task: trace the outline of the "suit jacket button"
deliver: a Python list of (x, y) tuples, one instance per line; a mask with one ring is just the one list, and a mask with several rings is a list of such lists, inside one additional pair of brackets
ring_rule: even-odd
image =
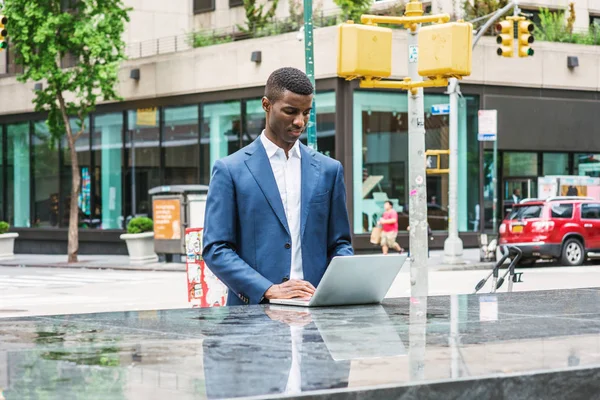
[(285, 276), (282, 280), (282, 282), (286, 282), (289, 281), (289, 277), (287, 276)]
[(291, 248), (291, 244), (290, 243), (286, 243), (284, 247), (287, 249), (290, 249)]

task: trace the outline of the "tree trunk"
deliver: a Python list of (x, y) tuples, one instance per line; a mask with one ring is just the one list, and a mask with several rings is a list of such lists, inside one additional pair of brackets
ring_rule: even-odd
[[(57, 97), (64, 123), (69, 146), (72, 171), (72, 182), (70, 208), (68, 236), (68, 263), (74, 263), (78, 261), (78, 220), (79, 214), (78, 199), (80, 188), (81, 178), (75, 146), (76, 137), (73, 134), (67, 112), (64, 99), (61, 92), (59, 90)], [(81, 132), (76, 135), (79, 137)], [(81, 130), (84, 129), (82, 124)]]
[[(72, 172), (72, 183), (70, 209), (68, 237), (68, 262), (73, 263), (78, 261), (78, 222), (79, 212), (78, 199), (80, 190), (81, 178), (79, 166), (75, 146), (75, 142), (72, 134), (67, 133), (69, 142), (71, 162)], [(66, 130), (71, 131), (70, 127)]]

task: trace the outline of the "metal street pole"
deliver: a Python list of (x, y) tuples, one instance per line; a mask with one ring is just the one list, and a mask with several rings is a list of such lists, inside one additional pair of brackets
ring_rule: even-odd
[(449, 78), (448, 91), (450, 99), (449, 142), (449, 148), (450, 152), (449, 157), (449, 209), (448, 236), (444, 244), (444, 250), (445, 262), (451, 264), (463, 264), (463, 243), (459, 236), (458, 231), (457, 216), (458, 218), (457, 207), (458, 171), (458, 80), (455, 78)]
[(493, 212), (493, 233), (496, 234), (497, 232), (497, 207), (498, 199), (497, 190), (498, 192), (497, 183), (497, 139), (493, 143), (493, 173), (492, 177), (493, 191), (493, 206), (492, 204)]
[(131, 183), (132, 181), (131, 193), (132, 201), (131, 205), (131, 209), (132, 217), (135, 217), (136, 213), (136, 178), (135, 165), (136, 161), (135, 152), (135, 146), (134, 142), (135, 138), (135, 131), (133, 128), (130, 132), (130, 144), (131, 152), (132, 172)]
[(314, 89), (314, 93), (311, 114), (310, 112), (309, 123), (307, 129), (307, 146), (317, 151), (316, 111), (316, 87), (314, 73), (314, 52), (313, 29), (312, 6), (312, 0), (304, 0), (304, 31), (305, 53), (305, 65), (306, 73), (312, 84)]
[[(472, 49), (474, 49), (480, 39), (490, 26), (509, 10), (513, 7), (513, 15), (517, 16), (520, 11), (518, 5), (518, 0), (515, 0), (510, 2), (504, 7), (496, 12), (482, 27), (477, 34), (472, 45)], [(493, 196), (493, 200), (492, 209), (493, 213), (492, 220), (494, 234), (497, 234), (497, 206), (498, 198), (497, 194), (498, 190), (497, 185), (497, 137), (493, 144), (493, 169), (492, 174)], [(450, 111), (451, 115), (450, 119), (452, 122), (452, 107)], [(456, 90), (459, 91), (459, 87), (457, 84)], [(484, 222), (485, 218), (483, 218)]]
[[(450, 107), (449, 148), (450, 152), (449, 163), (449, 216), (448, 237), (444, 244), (444, 250), (445, 262), (449, 264), (463, 264), (463, 243), (459, 236), (457, 220), (458, 216), (457, 208), (458, 204), (457, 198), (458, 182), (458, 96), (460, 92), (460, 86), (456, 78), (449, 78), (448, 91), (450, 99)], [(490, 26), (509, 10), (514, 7), (515, 11), (518, 9), (516, 1), (511, 1), (504, 7), (496, 12), (482, 27), (477, 34), (473, 41), (472, 48), (473, 50), (480, 39)], [(497, 228), (496, 215), (497, 193), (496, 175), (497, 167), (497, 143), (495, 140), (494, 145), (493, 178), (493, 228), (495, 233)]]
[[(412, 297), (422, 297), (428, 295), (428, 276), (427, 265), (428, 245), (426, 175), (424, 106), (423, 87), (416, 89), (415, 94), (408, 89), (408, 108), (409, 128), (408, 132), (409, 150), (409, 196), (409, 223), (410, 227), (409, 242), (411, 258), (411, 268), (410, 272)], [(424, 80), (418, 73), (418, 33), (420, 25), (416, 24), (414, 30), (408, 29), (408, 71), (411, 82), (420, 82)], [(420, 2), (410, 2), (421, 9), (411, 9), (411, 13), (406, 12), (406, 16), (420, 16), (424, 13)]]

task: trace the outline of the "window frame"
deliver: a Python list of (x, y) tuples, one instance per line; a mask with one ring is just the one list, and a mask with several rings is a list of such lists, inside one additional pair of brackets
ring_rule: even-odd
[[(209, 12), (215, 11), (216, 5), (216, 0), (193, 0), (193, 11), (194, 15)], [(204, 4), (210, 1), (210, 5), (208, 7)]]

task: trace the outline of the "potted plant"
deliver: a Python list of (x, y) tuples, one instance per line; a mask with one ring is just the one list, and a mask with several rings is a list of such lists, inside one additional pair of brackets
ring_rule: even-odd
[(154, 251), (154, 243), (153, 220), (147, 217), (136, 217), (131, 219), (127, 226), (127, 233), (120, 236), (120, 238), (126, 241), (126, 243), (131, 264), (144, 264), (158, 261), (158, 257)]
[(10, 225), (4, 221), (0, 221), (0, 260), (9, 260), (14, 259), (14, 240), (19, 236), (18, 233), (8, 232)]

